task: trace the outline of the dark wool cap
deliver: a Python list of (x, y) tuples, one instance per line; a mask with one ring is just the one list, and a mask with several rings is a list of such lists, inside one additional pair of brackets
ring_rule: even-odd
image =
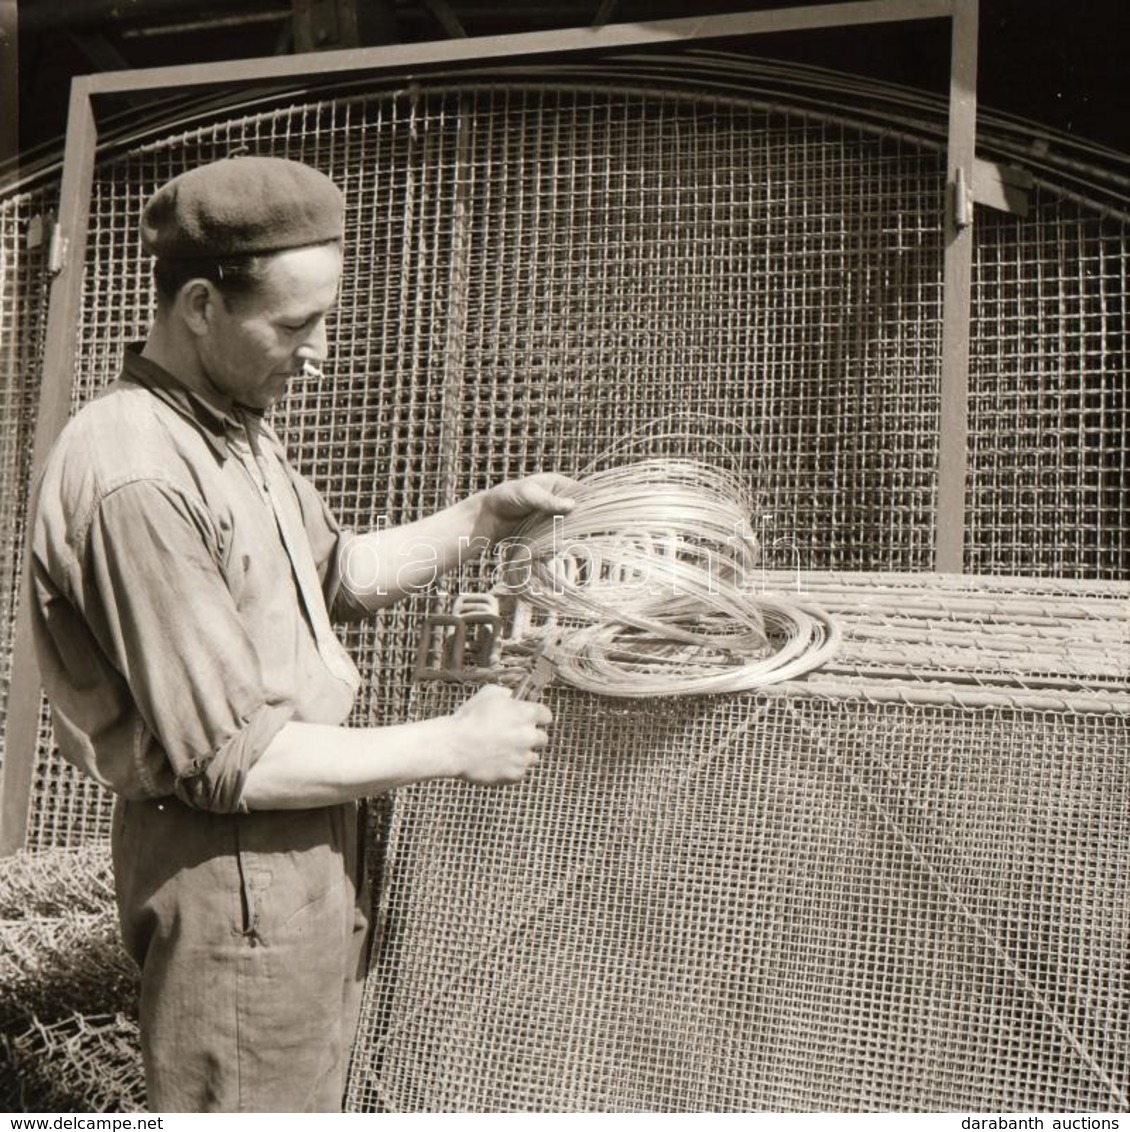
[(195, 168), (168, 182), (153, 195), (144, 209), (141, 223), (142, 247), (159, 258), (204, 259), (281, 251), (342, 238), (343, 232), (343, 197), (332, 180), (308, 165), (282, 158), (259, 156), (236, 156)]

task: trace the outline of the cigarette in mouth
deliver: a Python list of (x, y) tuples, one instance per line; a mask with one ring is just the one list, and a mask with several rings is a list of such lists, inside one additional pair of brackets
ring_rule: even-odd
[(306, 377), (320, 379), (324, 376), (321, 370), (311, 362), (307, 360), (302, 363), (301, 374)]

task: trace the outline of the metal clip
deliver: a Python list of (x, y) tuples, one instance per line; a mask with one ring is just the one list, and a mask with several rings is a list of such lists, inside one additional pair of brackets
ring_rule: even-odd
[(954, 224), (959, 231), (973, 225), (974, 215), (974, 198), (970, 187), (966, 180), (964, 169), (958, 165), (953, 186)]
[(66, 264), (69, 243), (52, 210), (32, 218), (28, 226), (26, 237), (26, 247), (30, 250), (46, 245), (46, 270), (50, 276), (58, 275)]
[(69, 240), (64, 234), (60, 225), (56, 222), (51, 229), (48, 248), (47, 267), (48, 273), (53, 276), (59, 274), (66, 265)]

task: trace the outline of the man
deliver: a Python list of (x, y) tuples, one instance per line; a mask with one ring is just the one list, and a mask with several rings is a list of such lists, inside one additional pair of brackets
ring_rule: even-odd
[[(331, 631), (329, 617), (360, 618), (456, 565), (461, 547), (497, 540), (529, 513), (569, 510), (568, 481), (549, 474), (507, 483), (408, 526), (354, 537), (341, 532), (313, 487), (294, 471), (262, 415), (304, 368), (321, 364), (327, 349), (325, 319), (336, 300), (341, 270), (343, 201), (332, 181), (305, 165), (276, 158), (238, 157), (194, 169), (159, 189), (142, 214), (142, 244), (156, 257), (157, 313), (147, 341), (128, 350), (119, 380), (68, 423), (41, 478), (34, 521), (32, 571), (37, 648), (59, 745), (64, 755), (116, 793), (112, 850), (123, 938), (141, 968), (140, 1020), (150, 1106), (155, 1110), (325, 1111), (338, 1109), (358, 1003), (366, 923), (358, 863), (356, 799), (411, 782), (452, 776), (487, 785), (517, 782), (535, 761), (551, 715), (495, 686), (482, 689), (449, 717), (384, 728), (347, 728), (359, 675)], [(403, 551), (424, 541), (435, 550), (435, 562)]]

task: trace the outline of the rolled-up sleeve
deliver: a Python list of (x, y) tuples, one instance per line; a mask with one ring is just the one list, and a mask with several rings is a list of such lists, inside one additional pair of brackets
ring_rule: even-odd
[(292, 709), (265, 694), (257, 653), (243, 625), (222, 569), (222, 545), (206, 511), (173, 485), (146, 478), (119, 486), (99, 499), (80, 549), (83, 561), (75, 565), (76, 599), (88, 626), (127, 687), (138, 714), (172, 768), (175, 795), (196, 808), (223, 812), (238, 810), (246, 774), (292, 714)]

